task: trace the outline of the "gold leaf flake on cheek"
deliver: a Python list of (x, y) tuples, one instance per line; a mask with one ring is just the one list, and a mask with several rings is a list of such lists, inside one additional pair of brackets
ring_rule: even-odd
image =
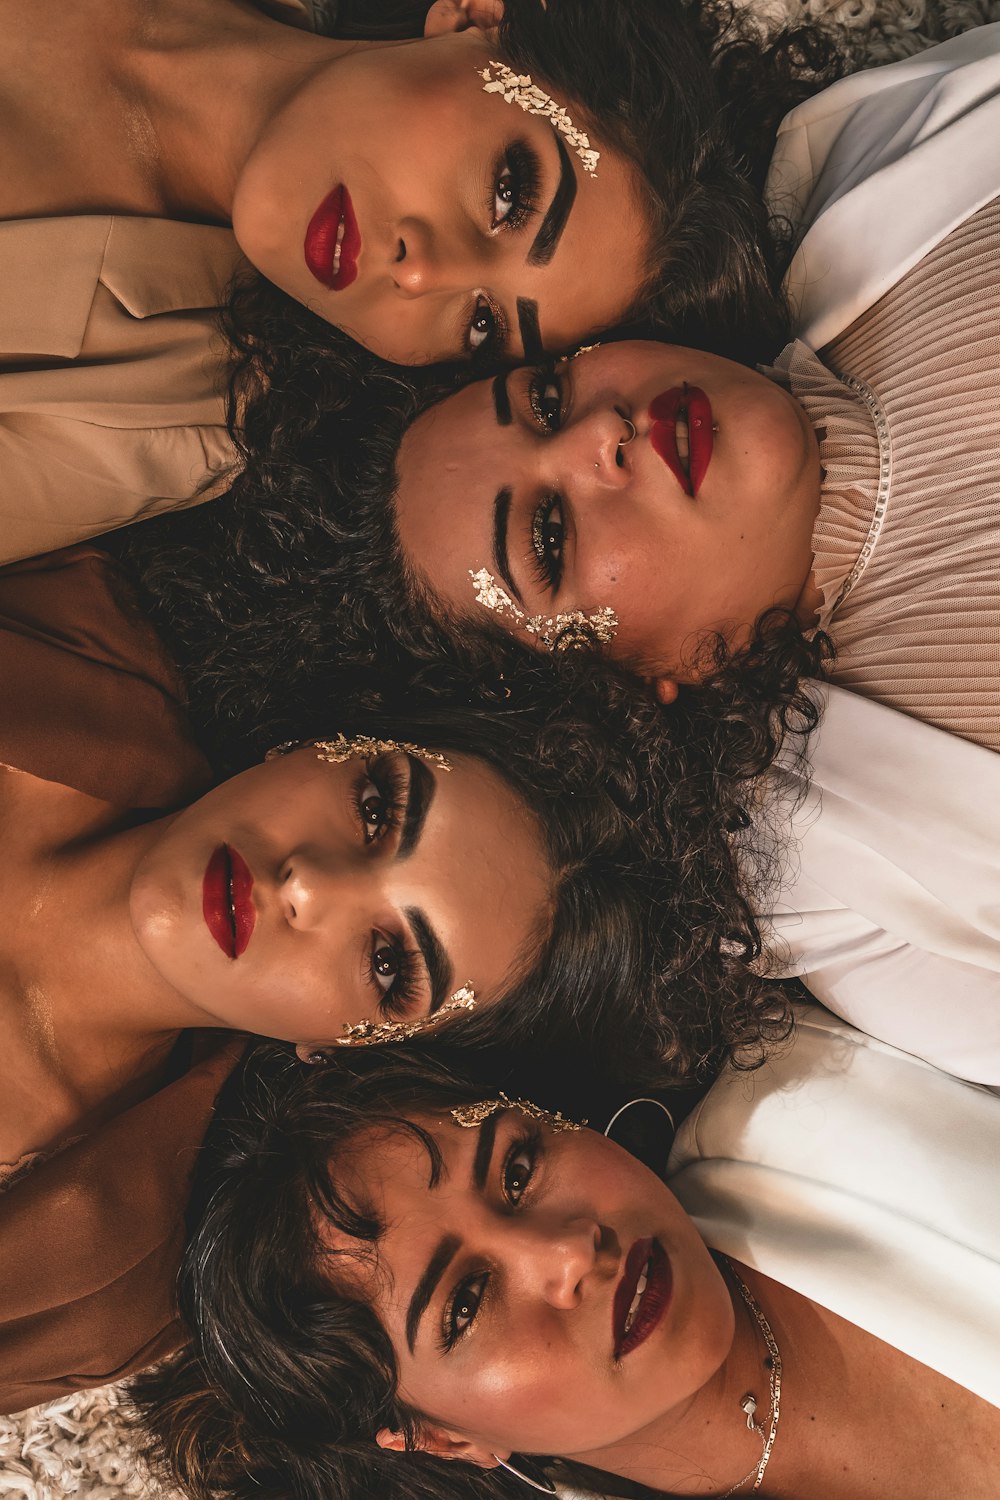
[(469, 570), (477, 603), (511, 621), (536, 637), (540, 645), (547, 651), (561, 651), (569, 649), (586, 649), (610, 643), (614, 637), (620, 622), (614, 610), (606, 605), (590, 613), (579, 610), (561, 612), (554, 616), (528, 615), (514, 602), (510, 595), (486, 568), (475, 571)]
[(549, 119), (553, 126), (569, 142), (580, 159), (587, 174), (594, 177), (600, 153), (591, 147), (588, 136), (574, 125), (568, 113), (537, 85), (528, 74), (518, 75), (503, 63), (491, 61), (486, 68), (475, 70), (484, 81), (484, 92), (500, 94), (506, 103), (515, 104), (527, 113)]

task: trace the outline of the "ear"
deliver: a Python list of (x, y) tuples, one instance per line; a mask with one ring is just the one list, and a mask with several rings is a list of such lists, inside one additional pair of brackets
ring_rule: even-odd
[(314, 1065), (323, 1063), (327, 1061), (326, 1055), (320, 1044), (298, 1043), (295, 1047), (296, 1056), (300, 1062)]
[(676, 701), (679, 694), (679, 685), (677, 680), (671, 677), (661, 675), (652, 679), (652, 684), (656, 697), (661, 704), (668, 705)]
[[(416, 1445), (419, 1450), (445, 1460), (459, 1460), (473, 1464), (484, 1469), (497, 1468), (498, 1458), (489, 1447), (460, 1435), (446, 1428), (427, 1423), (421, 1426), (417, 1436)], [(407, 1451), (403, 1433), (384, 1427), (377, 1433), (376, 1444), (383, 1449), (399, 1452)]]
[(427, 13), (423, 34), (427, 38), (472, 29), (488, 32), (495, 30), (503, 16), (503, 0), (434, 0)]

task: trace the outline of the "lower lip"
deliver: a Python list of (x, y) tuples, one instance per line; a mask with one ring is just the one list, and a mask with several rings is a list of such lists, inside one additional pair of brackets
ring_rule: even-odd
[[(341, 183), (321, 203), (310, 220), (304, 240), (304, 255), (308, 269), (318, 282), (329, 290), (339, 291), (351, 285), (357, 277), (357, 262), (361, 247), (361, 237), (349, 193)], [(344, 228), (338, 270), (333, 271), (338, 232), (342, 223)]]
[[(714, 445), (711, 403), (704, 391), (697, 387), (685, 385), (660, 393), (650, 405), (648, 413), (651, 424), (651, 445), (675, 476), (686, 494), (692, 497), (696, 496), (710, 464)], [(679, 412), (686, 412), (689, 450), (687, 473), (681, 462), (676, 443), (676, 424)]]
[(251, 897), (253, 878), (249, 868), (236, 850), (227, 845), (220, 845), (213, 853), (206, 869), (203, 881), (203, 915), (211, 935), (228, 958), (236, 959), (247, 949), (255, 926), (256, 913)]
[[(626, 1276), (635, 1275), (636, 1282), (643, 1265), (649, 1261), (647, 1284), (631, 1326), (616, 1348), (616, 1358), (623, 1358), (644, 1343), (657, 1327), (670, 1303), (672, 1290), (672, 1273), (669, 1259), (663, 1247), (655, 1240), (646, 1240), (634, 1246), (626, 1266)], [(637, 1267), (633, 1257), (639, 1258)]]

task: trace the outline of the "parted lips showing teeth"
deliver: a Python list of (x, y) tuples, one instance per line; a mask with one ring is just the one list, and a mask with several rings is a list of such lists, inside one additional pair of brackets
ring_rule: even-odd
[(324, 286), (331, 290), (341, 290), (352, 284), (357, 274), (357, 262), (361, 246), (360, 232), (349, 193), (342, 183), (324, 198), (311, 219), (305, 235), (304, 250), (306, 263), (313, 276)]
[(685, 494), (695, 498), (711, 462), (714, 442), (711, 404), (703, 389), (685, 384), (660, 393), (651, 403), (648, 412), (651, 425), (650, 440), (654, 450), (675, 476)]
[(613, 1343), (615, 1359), (619, 1359), (643, 1343), (659, 1322), (669, 1302), (672, 1288), (672, 1276), (669, 1259), (663, 1248), (655, 1239), (648, 1238), (636, 1242), (630, 1251), (613, 1302)]
[(627, 1336), (631, 1328), (641, 1300), (646, 1290), (650, 1265), (650, 1261), (648, 1258), (639, 1277), (635, 1294), (626, 1317), (623, 1333)]

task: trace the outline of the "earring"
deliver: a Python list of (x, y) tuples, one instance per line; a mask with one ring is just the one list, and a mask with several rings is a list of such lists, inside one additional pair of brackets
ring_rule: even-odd
[[(493, 1454), (498, 1466), (519, 1479), (537, 1491), (551, 1495), (559, 1494), (556, 1486), (546, 1477), (542, 1483), (509, 1462), (500, 1459)], [(537, 1472), (543, 1472), (540, 1468)]]
[(554, 1132), (579, 1131), (587, 1122), (578, 1123), (568, 1119), (559, 1112), (550, 1112), (528, 1100), (510, 1098), (502, 1091), (496, 1098), (454, 1108), (450, 1113), (457, 1124), (464, 1128), (478, 1128), (495, 1113), (508, 1109), (514, 1109), (526, 1117), (545, 1124)]
[(420, 1018), (412, 1022), (392, 1021), (377, 1022), (367, 1019), (345, 1026), (344, 1036), (334, 1039), (333, 1046), (375, 1045), (385, 1042), (404, 1041), (423, 1032), (437, 1028), (438, 1020), (449, 1013), (460, 1011), (473, 1011), (476, 1003), (475, 991), (470, 984), (465, 984), (432, 1016)]
[(341, 764), (355, 758), (370, 759), (381, 754), (404, 753), (434, 766), (439, 770), (447, 772), (452, 769), (451, 764), (443, 754), (431, 751), (412, 743), (361, 735), (348, 738), (339, 733), (334, 741), (313, 739), (284, 741), (266, 752), (265, 760), (270, 761), (299, 749), (313, 748), (318, 759), (331, 764)]
[(677, 1130), (672, 1112), (660, 1100), (644, 1097), (636, 1097), (628, 1101), (619, 1108), (611, 1118), (603, 1132), (606, 1138), (611, 1138), (611, 1130), (620, 1118), (624, 1114), (636, 1104), (652, 1104), (661, 1110), (669, 1121), (672, 1129)]

